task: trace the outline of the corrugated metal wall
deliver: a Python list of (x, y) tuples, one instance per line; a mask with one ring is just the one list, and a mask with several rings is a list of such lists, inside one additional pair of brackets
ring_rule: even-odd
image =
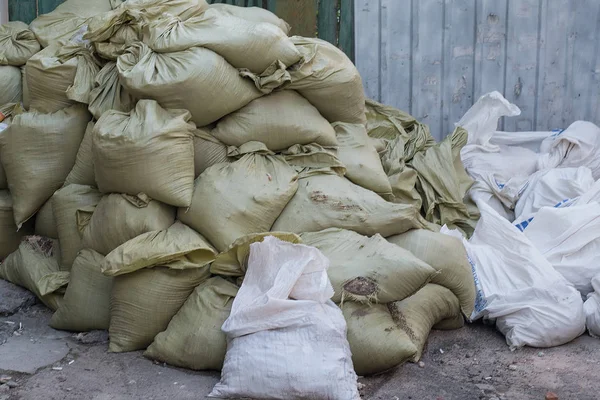
[(433, 135), (440, 139), (453, 130), (454, 125), (479, 96), (494, 89), (503, 92), (506, 98), (521, 107), (522, 115), (502, 122), (504, 130), (546, 130), (565, 127), (575, 120), (584, 119), (600, 124), (600, 0), (355, 0), (356, 63), (363, 77), (366, 93), (371, 97), (407, 111), (430, 125)]
[(0, 0), (0, 24), (2, 24), (8, 22), (9, 18), (8, 11), (8, 0)]

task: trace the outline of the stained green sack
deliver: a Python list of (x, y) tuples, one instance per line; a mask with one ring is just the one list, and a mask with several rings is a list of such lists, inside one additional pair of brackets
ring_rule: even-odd
[(352, 230), (364, 235), (373, 235), (378, 233), (385, 237), (404, 232), (414, 228), (424, 228), (425, 224), (420, 216), (417, 208), (411, 205), (395, 204), (387, 202), (376, 194), (353, 183), (330, 170), (317, 170), (302, 176), (298, 185), (298, 190), (281, 214), (270, 230), (299, 233), (306, 232), (314, 232), (333, 227)]
[(226, 335), (222, 332), (221, 327), (230, 314), (232, 304), (238, 290), (237, 286), (219, 277), (213, 277), (197, 287), (171, 321), (165, 331), (158, 334), (144, 354), (146, 357), (180, 367), (196, 370), (221, 370), (227, 347)]
[(35, 216), (35, 234), (41, 236), (54, 239), (58, 239), (58, 233), (52, 205), (52, 198), (50, 198), (40, 209)]
[(64, 287), (69, 283), (69, 272), (59, 270), (59, 265), (54, 252), (56, 248), (53, 240), (36, 236), (30, 236), (23, 239), (17, 250), (8, 256), (0, 266), (0, 278), (27, 289), (35, 294), (46, 306), (55, 311), (63, 301)]
[(467, 131), (458, 127), (453, 133), (445, 138), (442, 142), (435, 145), (423, 152), (416, 153), (409, 165), (418, 173), (417, 189), (423, 200), (423, 213), (428, 221), (440, 225), (447, 225), (452, 228), (457, 227), (463, 230), (469, 237), (473, 233), (476, 223), (479, 218), (479, 213), (477, 209), (470, 209), (464, 200), (467, 193), (474, 181), (467, 174), (460, 158), (460, 151), (467, 142)]
[(93, 88), (95, 76), (100, 71), (99, 62), (95, 57), (89, 45), (72, 43), (66, 44), (55, 43), (36, 54), (27, 61), (26, 72), (27, 86), (30, 98), (30, 108), (45, 113), (53, 113), (70, 106), (77, 102), (89, 104), (91, 91)]
[(22, 77), (21, 82), (22, 80), (22, 101), (23, 107), (26, 111), (30, 109), (30, 99), (26, 76), (26, 65), (25, 65), (20, 68)]
[(93, 121), (90, 121), (87, 126), (82, 140), (77, 153), (75, 163), (65, 181), (65, 185), (74, 184), (94, 186), (96, 185), (93, 163), (92, 142), (93, 130), (95, 125)]
[(239, 110), (228, 115), (220, 120), (215, 128), (211, 131), (211, 135), (227, 145), (240, 146), (250, 141), (257, 141), (265, 144), (268, 149), (275, 151), (283, 150), (297, 144), (304, 145), (315, 143), (327, 147), (337, 146), (336, 133), (332, 127), (309, 102), (296, 92), (287, 90), (273, 93), (255, 100)]
[(381, 195), (391, 195), (392, 191), (388, 178), (384, 170), (379, 156), (374, 146), (370, 141), (365, 128), (363, 124), (352, 124), (336, 122), (332, 124), (339, 144), (337, 152), (337, 156), (347, 169), (346, 176), (349, 180), (356, 184)]
[(58, 236), (61, 246), (61, 269), (66, 270), (70, 269), (79, 251), (84, 248), (82, 243), (81, 234), (82, 225), (78, 218), (77, 210), (84, 208), (97, 205), (103, 195), (95, 188), (90, 186), (73, 184), (62, 188), (56, 192), (52, 197), (52, 208), (56, 224)]
[(280, 62), (287, 67), (294, 64), (300, 60), (301, 55), (292, 42), (282, 30), (270, 23), (257, 23), (240, 18), (218, 8), (211, 8), (199, 15), (184, 19), (176, 16), (157, 19), (144, 27), (144, 41), (155, 51), (163, 53), (182, 51), (194, 47), (203, 47), (213, 51), (221, 56), (235, 68), (244, 68), (256, 73), (263, 73), (273, 62)]
[(128, 113), (136, 106), (136, 100), (121, 83), (117, 69), (116, 62), (109, 62), (104, 66), (96, 76), (94, 82), (94, 87), (90, 94), (89, 110), (98, 121), (103, 113), (110, 110), (114, 110)]
[(106, 41), (102, 42), (94, 42), (94, 46), (99, 56), (107, 60), (116, 61), (120, 55), (122, 55), (129, 46), (142, 40), (142, 30), (140, 25), (133, 23), (129, 24), (123, 25)]
[[(88, 22), (88, 29), (84, 36), (84, 38), (93, 42), (98, 55), (107, 60), (116, 61), (119, 56), (132, 44), (142, 40), (142, 21), (137, 21), (135, 15), (130, 15), (126, 7), (121, 6), (122, 2), (118, 0), (121, 4), (117, 6), (113, 5), (113, 11), (107, 12), (91, 18)], [(137, 17), (141, 18), (143, 14), (138, 14)], [(146, 4), (151, 4), (147, 1)]]
[(450, 289), (459, 300), (463, 314), (468, 317), (471, 315), (474, 307), (476, 292), (471, 265), (468, 261), (467, 254), (461, 241), (451, 236), (422, 229), (415, 229), (399, 235), (389, 236), (387, 240), (409, 251), (418, 258), (430, 265), (439, 272), (433, 278), (431, 282)]
[(70, 274), (70, 281), (61, 304), (50, 320), (50, 326), (56, 329), (83, 332), (94, 330), (105, 330), (109, 328), (110, 314), (110, 299), (114, 278), (105, 276), (100, 272), (103, 256), (89, 249), (83, 249), (78, 255), (73, 264)]
[(166, 330), (170, 321), (179, 310), (196, 287), (210, 277), (210, 272), (207, 266), (181, 270), (160, 266), (146, 268), (115, 277), (112, 291), (110, 311), (111, 317), (109, 331), (110, 341), (109, 352), (124, 352), (145, 349), (151, 344), (157, 334)]
[(380, 152), (383, 167), (391, 183), (393, 195), (390, 201), (402, 204), (411, 204), (420, 208), (427, 221), (441, 226), (445, 224), (458, 228), (470, 235), (473, 231), (480, 214), (475, 206), (465, 201), (465, 196), (473, 182), (466, 173), (460, 158), (460, 151), (466, 143), (467, 134), (464, 129), (458, 128), (438, 145), (431, 136), (428, 127), (403, 111), (367, 99), (367, 129), (369, 136), (386, 140), (385, 149)]
[[(17, 103), (7, 103), (7, 104), (0, 106), (0, 136), (6, 130), (12, 121), (13, 115), (20, 113), (24, 111), (21, 106)], [(8, 183), (5, 171), (2, 165), (1, 158), (0, 161), (0, 190), (8, 189)]]
[(110, 0), (112, 10), (98, 14), (89, 19), (88, 24), (88, 30), (84, 36), (85, 39), (95, 43), (103, 42), (108, 40), (118, 32), (124, 25), (133, 24), (140, 24), (142, 25), (165, 15), (174, 15), (186, 19), (202, 13), (209, 7), (208, 3), (204, 0), (129, 0), (125, 1), (119, 0)]
[(321, 114), (330, 122), (343, 122), (361, 124), (366, 123), (365, 110), (365, 102), (364, 91), (361, 76), (351, 60), (339, 49), (334, 45), (321, 39), (293, 36), (292, 40), (304, 58), (301, 62), (289, 68), (289, 74), (291, 78), (291, 82), (287, 88), (296, 90), (318, 109)]
[(113, 110), (105, 112), (95, 125), (93, 133), (92, 149), (96, 183), (103, 193), (124, 193), (132, 195), (144, 193), (152, 198), (177, 207), (188, 207), (191, 203), (194, 186), (194, 157), (193, 134), (195, 127), (190, 121), (189, 111), (164, 109), (154, 100), (140, 100), (130, 114)]
[(115, 61), (131, 45), (142, 40), (142, 28), (151, 21), (155, 21), (161, 18), (175, 16), (180, 17), (184, 20), (193, 16), (202, 14), (209, 6), (205, 0), (130, 0), (126, 2), (119, 0), (111, 0), (113, 10), (94, 16), (87, 21), (88, 29), (83, 38), (92, 42), (100, 56), (106, 59)]
[(347, 325), (347, 336), (351, 351), (354, 368), (358, 375), (367, 375), (379, 373), (394, 367), (414, 358), (418, 350), (406, 333), (398, 327), (397, 323), (393, 320), (386, 304), (376, 304), (372, 305), (346, 302), (341, 306)]
[[(6, 174), (3, 167), (2, 168), (1, 158), (0, 160), (0, 190), (3, 190), (8, 189), (8, 183), (7, 179)], [(0, 123), (0, 136), (4, 130), (8, 127), (8, 125), (4, 123)], [(0, 110), (1, 114), (2, 110)]]
[(179, 208), (178, 218), (203, 235), (220, 251), (224, 250), (238, 238), (244, 235), (269, 231), (298, 188), (298, 175), (285, 161), (281, 156), (275, 155), (258, 142), (249, 142), (234, 152), (241, 157), (238, 161), (214, 165), (206, 170), (196, 179), (193, 199), (190, 208)]
[(32, 31), (30, 31), (28, 25), (20, 21), (13, 21), (0, 25), (0, 65), (4, 65), (21, 66), (25, 64), (29, 58), (30, 58), (41, 49), (40, 45)]
[(11, 124), (0, 136), (0, 157), (5, 170), (14, 204), (15, 223), (20, 226), (35, 214), (40, 207), (53, 195), (54, 191), (61, 187), (74, 164), (90, 116), (85, 107), (80, 105), (71, 107), (52, 114), (44, 114), (33, 111), (14, 116)]
[(79, 219), (90, 220), (82, 231), (82, 241), (83, 247), (92, 249), (105, 256), (122, 244), (147, 232), (165, 230), (175, 223), (176, 208), (152, 199), (143, 194), (136, 196), (121, 194), (110, 194), (104, 196), (95, 207), (92, 212), (80, 209), (78, 213)]
[(418, 173), (407, 165), (417, 153), (425, 150), (436, 144), (431, 135), (428, 126), (421, 123), (409, 114), (395, 108), (381, 104), (370, 99), (366, 99), (366, 108), (367, 122), (366, 126), (369, 137), (377, 141), (380, 148), (379, 152), (384, 170), (387, 175), (392, 188), (392, 195), (391, 201), (402, 204), (411, 204), (420, 209), (422, 205), (422, 199), (416, 188)]
[(287, 149), (281, 152), (288, 164), (298, 170), (306, 170), (328, 168), (335, 173), (341, 176), (344, 176), (346, 172), (346, 166), (336, 157), (337, 152), (335, 148), (329, 148), (327, 149), (317, 144), (313, 143), (308, 145), (294, 145)]
[(382, 104), (370, 99), (366, 99), (366, 112), (367, 120), (366, 127), (369, 136), (373, 138), (381, 138), (391, 140), (401, 137), (404, 144), (403, 148), (405, 157), (403, 159), (409, 162), (415, 154), (420, 151), (425, 150), (435, 144), (435, 140), (430, 133), (429, 128), (426, 124), (422, 124), (411, 115), (393, 107)]
[(8, 65), (4, 66), (0, 65), (0, 88), (3, 88), (0, 92), (0, 106), (10, 103), (19, 103), (22, 99), (22, 87), (21, 72), (18, 67)]
[(34, 33), (42, 47), (46, 47), (53, 43), (68, 40), (79, 32), (84, 31), (90, 17), (110, 11), (112, 9), (110, 0), (66, 0), (50, 13), (40, 15), (31, 23), (30, 28)]
[(218, 54), (200, 47), (194, 47), (184, 51), (169, 53), (155, 53), (144, 43), (140, 42), (131, 46), (117, 59), (117, 66), (122, 83), (132, 95), (138, 98), (153, 99), (160, 103), (162, 107), (170, 109), (184, 109), (189, 110), (197, 126), (205, 126), (241, 108), (262, 95), (249, 80), (242, 78), (237, 70)]
[(171, 319), (196, 287), (210, 277), (209, 265), (215, 258), (216, 252), (201, 235), (180, 222), (177, 222), (166, 230), (149, 232), (130, 240), (111, 252), (104, 260), (101, 271), (106, 275), (115, 277), (111, 298), (110, 344), (109, 351), (120, 352), (144, 349), (150, 345), (156, 335), (166, 329)]
[(452, 327), (456, 329), (462, 327), (464, 323), (458, 300), (454, 294), (448, 289), (436, 284), (428, 284), (412, 296), (398, 302), (389, 303), (388, 307), (394, 320), (402, 330), (404, 330), (417, 349), (417, 353), (413, 356), (413, 361), (416, 362), (420, 360), (427, 339), (431, 330), (436, 324), (446, 321), (452, 321), (455, 326), (445, 326), (446, 329)]
[(406, 165), (404, 158), (404, 143), (402, 138), (399, 137), (386, 143), (386, 149), (381, 154), (382, 164), (390, 182), (392, 190), (392, 197), (387, 199), (395, 203), (406, 204), (410, 204), (421, 210), (423, 201), (416, 187), (418, 178), (418, 173), (413, 169)]
[[(195, 176), (197, 177), (207, 169), (213, 165), (225, 162), (231, 162), (227, 155), (228, 151), (227, 145), (224, 144), (203, 129), (197, 129), (194, 133), (194, 152)], [(235, 161), (232, 158), (231, 161)]]
[(269, 23), (279, 27), (287, 36), (291, 28), (288, 23), (273, 13), (261, 7), (242, 7), (231, 5), (224, 3), (215, 3), (210, 5), (210, 8), (217, 9), (220, 11), (225, 12), (237, 17), (245, 19), (245, 20), (257, 23)]
[(13, 204), (12, 199), (8, 190), (0, 190), (0, 262), (19, 247), (22, 238), (26, 233), (26, 229), (22, 229), (18, 231), (14, 222), (13, 211)]
[(195, 269), (210, 263), (215, 259), (217, 252), (201, 235), (181, 222), (177, 221), (166, 230), (148, 232), (131, 239), (115, 249), (105, 257), (102, 267), (102, 272), (109, 276), (116, 276), (130, 273), (157, 265), (168, 265), (172, 269)]
[(333, 228), (317, 232), (300, 234), (303, 244), (316, 247), (331, 261), (327, 272), (335, 293), (331, 299), (337, 303), (348, 301), (367, 303), (386, 303), (403, 299), (413, 294), (426, 285), (437, 272), (434, 268), (417, 258), (408, 251), (390, 243), (378, 234), (371, 237), (363, 236), (353, 231)]

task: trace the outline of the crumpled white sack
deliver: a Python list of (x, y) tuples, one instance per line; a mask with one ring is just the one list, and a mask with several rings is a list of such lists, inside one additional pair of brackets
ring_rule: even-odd
[(497, 129), (499, 117), (508, 116), (517, 116), (521, 114), (520, 110), (516, 105), (512, 104), (507, 100), (498, 91), (494, 91), (481, 96), (478, 100), (464, 115), (456, 125), (462, 127), (468, 131), (468, 137), (467, 146), (472, 145), (479, 145), (493, 150), (494, 146), (489, 143)]
[(588, 294), (587, 299), (584, 304), (584, 309), (586, 316), (586, 323), (588, 330), (589, 334), (594, 337), (600, 337), (600, 273), (592, 279), (591, 284), (593, 286), (594, 292)]
[(505, 116), (515, 116), (520, 115), (520, 110), (516, 105), (509, 103), (499, 92), (495, 91), (483, 96), (472, 106), (456, 125), (465, 128), (468, 133), (468, 143), (461, 151), (461, 158), (466, 171), (476, 181), (468, 193), (475, 202), (484, 202), (490, 206), (508, 220), (512, 221), (514, 216), (511, 210), (517, 201), (530, 175), (537, 171), (538, 155), (535, 151), (525, 147), (507, 145), (521, 141), (527, 142), (529, 139), (525, 133), (513, 133), (514, 140), (510, 140), (510, 133), (499, 133), (500, 144), (495, 144), (494, 140), (499, 119)]
[(516, 132), (496, 131), (489, 142), (494, 145), (502, 145), (514, 147), (522, 147), (532, 151), (535, 153), (540, 153), (541, 149), (541, 145), (544, 140), (553, 134), (560, 132), (561, 130), (557, 130), (553, 131), (522, 131)]
[(555, 269), (579, 290), (582, 296), (585, 296), (593, 290), (591, 281), (593, 277), (600, 273), (600, 204), (593, 202), (589, 204), (576, 205), (566, 208), (543, 207), (535, 216), (523, 232), (526, 236)]
[[(507, 343), (512, 349), (527, 345), (534, 347), (551, 347), (567, 343), (585, 332), (585, 318), (582, 299), (578, 291), (560, 274), (551, 265), (524, 234), (485, 203), (477, 203), (481, 213), (481, 218), (470, 241), (462, 239), (473, 267), (478, 294), (475, 312), (471, 319), (483, 318), (495, 320), (497, 328), (505, 335)], [(442, 233), (457, 235), (443, 227)]]
[(533, 174), (529, 179), (524, 190), (516, 204), (514, 212), (516, 217), (515, 221), (519, 221), (531, 216), (544, 207), (558, 207), (563, 203), (572, 202), (573, 199), (577, 198), (591, 189), (595, 182), (590, 169), (586, 167), (581, 167), (577, 168), (557, 168), (539, 171)]
[(564, 168), (585, 166), (592, 170), (594, 179), (600, 179), (600, 128), (591, 122), (585, 121), (576, 121), (564, 130), (552, 135), (543, 141), (541, 147), (541, 155), (538, 160), (537, 166), (539, 170), (559, 167)]
[(600, 203), (600, 180), (597, 180), (591, 188), (586, 192), (579, 197), (574, 203), (578, 205), (587, 204), (594, 202)]
[(357, 379), (353, 366), (350, 349), (346, 336), (346, 322), (340, 309), (330, 300), (334, 292), (326, 272), (330, 261), (316, 248), (287, 242), (268, 236), (262, 242), (252, 244), (245, 278), (232, 305), (231, 315), (221, 327), (227, 336), (228, 345), (220, 382), (214, 388), (209, 397), (229, 398), (286, 399), (358, 400)]
[[(579, 196), (561, 201), (553, 206), (555, 208), (567, 208), (576, 205), (584, 205), (594, 203), (600, 203), (600, 180), (597, 180), (589, 189)], [(524, 213), (516, 219), (515, 218), (514, 224), (519, 230), (523, 232), (535, 218), (537, 212), (529, 214)]]

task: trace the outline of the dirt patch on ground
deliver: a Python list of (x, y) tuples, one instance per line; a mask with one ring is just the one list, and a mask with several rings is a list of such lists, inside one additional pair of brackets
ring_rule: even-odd
[[(511, 352), (500, 334), (492, 327), (477, 324), (453, 331), (432, 331), (421, 365), (409, 363), (377, 376), (361, 378), (363, 398), (381, 400), (542, 400), (548, 390), (557, 393), (560, 400), (598, 400), (600, 391), (600, 382), (597, 371), (600, 364), (600, 340), (585, 335), (567, 345), (550, 349), (527, 348)], [(117, 354), (108, 353), (105, 339), (82, 341), (80, 336), (51, 329), (47, 326), (51, 312), (41, 305), (35, 305), (8, 317), (0, 317), (0, 325), (10, 327), (6, 334), (15, 338), (0, 346), (0, 366), (4, 354), (19, 355), (22, 360), (39, 361), (40, 357), (35, 351), (55, 351), (66, 345), (67, 350), (62, 358), (38, 369), (32, 374), (20, 373), (0, 368), (0, 375), (10, 375), (17, 387), (0, 391), (0, 400), (55, 400), (204, 399), (218, 380), (219, 372), (197, 372), (174, 368), (145, 359), (140, 352)]]

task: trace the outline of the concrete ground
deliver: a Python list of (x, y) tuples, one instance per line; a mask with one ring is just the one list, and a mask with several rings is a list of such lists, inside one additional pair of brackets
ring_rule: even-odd
[[(49, 400), (194, 399), (205, 398), (219, 378), (218, 372), (197, 372), (169, 367), (146, 359), (138, 352), (119, 354), (107, 353), (106, 332), (74, 335), (47, 327), (51, 312), (40, 304), (31, 305), (34, 300), (27, 293), (0, 281), (0, 383), (0, 400)], [(559, 399), (592, 400), (600, 399), (600, 340), (585, 335), (564, 346), (544, 350), (527, 348), (512, 352), (506, 346), (503, 336), (490, 327), (475, 323), (458, 331), (432, 331), (421, 365), (407, 364), (380, 375), (361, 379), (363, 399), (402, 400), (469, 400), (474, 399), (543, 400), (549, 390), (556, 393)]]

